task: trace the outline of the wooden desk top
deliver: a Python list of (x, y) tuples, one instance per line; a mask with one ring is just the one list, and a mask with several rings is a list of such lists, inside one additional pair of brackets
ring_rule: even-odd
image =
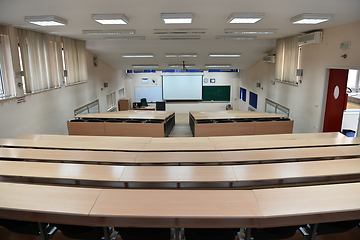
[(164, 138), (154, 138), (154, 136), (151, 140), (151, 143), (191, 143), (195, 144), (200, 143), (209, 143), (209, 138), (207, 137), (184, 137), (168, 138), (170, 137)]
[(216, 111), (196, 112), (190, 112), (190, 114), (196, 119), (194, 120), (215, 119), (231, 119), (252, 118), (275, 118), (288, 117), (286, 116), (287, 115), (262, 112), (257, 112), (241, 111), (230, 110), (226, 111)]
[(121, 164), (128, 163), (134, 163), (137, 156), (137, 152), (117, 152), (105, 151), (67, 150), (36, 149), (26, 148), (12, 148), (0, 147), (0, 159), (16, 159), (39, 160), (43, 160), (69, 162), (73, 161), (78, 162), (110, 163), (117, 163)]
[(101, 217), (97, 224), (103, 226), (123, 226), (121, 225), (136, 227), (237, 227), (242, 226), (247, 227), (257, 227), (258, 225), (255, 219), (262, 215), (252, 191), (240, 190), (232, 190), (230, 191), (220, 190), (124, 190), (104, 189), (100, 195), (90, 213), (90, 216), (97, 217)]
[(169, 143), (152, 143), (146, 144), (146, 148), (144, 148), (148, 151), (210, 151), (215, 150), (215, 148), (213, 144), (204, 142), (202, 143), (197, 143), (195, 144), (191, 142), (183, 143), (175, 143), (171, 142)]
[(75, 223), (80, 219), (77, 217), (86, 217), (82, 222), (92, 225), (95, 221), (95, 219), (90, 219), (88, 215), (100, 193), (102, 189), (64, 187), (9, 183), (0, 182), (0, 217), (12, 219), (36, 221), (47, 221), (59, 223)]
[(25, 134), (18, 137), (18, 139), (22, 139), (43, 140), (56, 140), (77, 141), (81, 141), (98, 142), (107, 141), (111, 140), (112, 142), (120, 144), (127, 143), (150, 143), (152, 138), (150, 137), (127, 137), (105, 136), (92, 136), (70, 135), (56, 135), (36, 134)]
[(232, 166), (126, 166), (124, 171), (120, 179), (121, 182), (163, 182), (165, 183), (178, 182), (235, 182), (236, 178)]
[(222, 162), (222, 157), (220, 152), (146, 152), (142, 153), (138, 153), (136, 160), (136, 163), (143, 164), (150, 163), (148, 164), (155, 163), (207, 163)]
[(340, 221), (354, 219), (358, 219), (360, 215), (360, 182), (356, 183), (327, 185), (286, 188), (265, 189), (259, 190), (253, 190), (264, 217), (263, 219), (259, 219), (260, 227), (286, 226), (293, 225), (315, 223)]
[(96, 118), (101, 119), (105, 118), (107, 119), (111, 118), (118, 119), (151, 119), (164, 120), (174, 114), (174, 112), (164, 111), (141, 111), (128, 110), (130, 111), (125, 111), (111, 112), (103, 113), (85, 114), (81, 114), (74, 116), (77, 118)]
[(123, 166), (92, 165), (88, 164), (77, 164), (55, 163), (31, 162), (3, 161), (0, 161), (0, 175), (3, 176), (29, 177), (38, 178), (63, 179), (78, 180), (101, 181), (114, 182), (118, 182), (123, 171), (125, 167)]

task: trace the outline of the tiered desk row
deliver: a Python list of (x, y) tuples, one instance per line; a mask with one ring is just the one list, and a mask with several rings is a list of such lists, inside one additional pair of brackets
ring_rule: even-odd
[(67, 124), (69, 135), (107, 136), (130, 136), (153, 137), (163, 137), (169, 135), (175, 123), (175, 112), (153, 111), (121, 111), (119, 112), (115, 112), (91, 114), (83, 114), (77, 115), (75, 119), (67, 122)]
[(0, 218), (66, 224), (93, 226), (190, 228), (261, 228), (360, 219), (360, 138), (348, 138), (338, 133), (316, 133), (314, 134), (282, 134), (258, 136), (241, 136), (184, 138), (118, 137), (84, 136), (24, 135), (17, 139), (0, 139)]
[(189, 112), (189, 124), (194, 137), (223, 136), (257, 135), (274, 134), (281, 134), (292, 133), (294, 121), (290, 120), (286, 115), (266, 113), (262, 112), (230, 111), (216, 111), (212, 112)]

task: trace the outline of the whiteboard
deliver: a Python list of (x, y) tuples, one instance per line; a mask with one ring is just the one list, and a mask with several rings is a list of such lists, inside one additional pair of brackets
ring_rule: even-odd
[(163, 75), (162, 77), (163, 82), (163, 86), (164, 100), (202, 100), (202, 75)]
[(150, 102), (163, 101), (162, 94), (162, 86), (158, 86), (154, 87), (135, 87), (135, 101), (137, 102), (141, 102), (141, 98), (146, 98), (147, 102)]

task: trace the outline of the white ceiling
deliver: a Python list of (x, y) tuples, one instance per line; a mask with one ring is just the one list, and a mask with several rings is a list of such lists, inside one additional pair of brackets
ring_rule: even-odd
[[(360, 20), (360, 0), (205, 0), (57, 0), (0, 0), (0, 23), (16, 26), (23, 28), (80, 39), (86, 40), (88, 50), (116, 69), (132, 69), (131, 64), (158, 64), (160, 69), (167, 69), (169, 64), (181, 64), (184, 59), (187, 64), (196, 64), (196, 68), (203, 69), (205, 64), (232, 64), (232, 68), (247, 69), (260, 59), (275, 46), (275, 39), (295, 35), (302, 32), (342, 25)], [(266, 36), (258, 36), (256, 40), (215, 40), (215, 36), (224, 34), (225, 28), (276, 29), (278, 33)], [(110, 30), (113, 29), (136, 29), (136, 36), (146, 36), (144, 41), (108, 41), (99, 36), (87, 36), (82, 34), (82, 30)], [(179, 29), (182, 28), (206, 28), (206, 33), (201, 35), (201, 40), (159, 40), (159, 36), (154, 34), (153, 29)], [(302, 13), (331, 13), (335, 15), (330, 21), (316, 25), (292, 25), (289, 20), (292, 17)], [(37, 16), (39, 15), (55, 15), (68, 20), (68, 25), (63, 27), (40, 27), (24, 22), (24, 16)], [(231, 24), (227, 22), (228, 16), (234, 12), (263, 12), (266, 16), (256, 24)], [(101, 25), (91, 19), (91, 14), (110, 14), (113, 13), (124, 13), (129, 19), (130, 23), (126, 25)], [(164, 24), (161, 18), (161, 13), (175, 13), (190, 12), (194, 13), (193, 24)], [(207, 57), (209, 53), (242, 53), (241, 58), (216, 59)], [(184, 58), (170, 59), (165, 57), (165, 53), (198, 53), (198, 58)], [(139, 59), (120, 57), (125, 53), (153, 53), (155, 58)]]

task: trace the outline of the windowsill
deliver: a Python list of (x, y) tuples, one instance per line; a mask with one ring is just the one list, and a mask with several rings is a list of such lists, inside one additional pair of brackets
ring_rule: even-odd
[(10, 97), (0, 97), (0, 101), (10, 100), (15, 99), (18, 97), (16, 96), (12, 96)]
[(77, 85), (82, 84), (87, 82), (87, 80), (83, 80), (85, 81), (81, 81), (73, 83), (64, 83), (64, 85), (65, 87)]

